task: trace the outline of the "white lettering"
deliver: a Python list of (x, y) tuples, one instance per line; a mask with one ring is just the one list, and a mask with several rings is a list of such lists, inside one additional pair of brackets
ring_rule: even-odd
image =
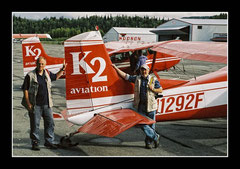
[(30, 52), (31, 54), (31, 56), (36, 56), (36, 55), (32, 50), (32, 48), (35, 46), (25, 46), (26, 50), (26, 56), (30, 56)]
[[(89, 88), (85, 88), (85, 90), (81, 90), (84, 92), (81, 93), (90, 93)], [(84, 89), (83, 87), (82, 89)]]
[[(85, 52), (84, 53), (84, 58), (83, 56), (81, 60), (79, 60), (79, 56), (81, 52), (71, 52), (70, 54), (72, 55), (73, 63), (73, 71), (72, 75), (76, 75), (83, 74), (80, 71), (80, 66), (84, 69), (86, 74), (90, 74), (95, 73), (93, 69), (86, 63), (84, 59), (93, 51), (87, 51)], [(107, 81), (107, 75), (102, 76), (102, 74), (104, 71), (106, 67), (106, 62), (103, 58), (99, 57), (94, 57), (90, 62), (93, 66), (95, 65), (95, 61), (99, 61), (100, 64), (98, 72), (93, 76), (92, 81), (93, 82)]]
[[(37, 48), (32, 51), (32, 49), (34, 46), (35, 45), (31, 46), (25, 46), (26, 50), (26, 56), (31, 56), (29, 55), (34, 56), (36, 56), (34, 59), (37, 60), (41, 54), (41, 50), (38, 48)], [(36, 55), (36, 50), (37, 51), (37, 57)]]
[(70, 94), (76, 94), (76, 93), (74, 88), (71, 88)]
[(26, 61), (25, 66), (31, 65), (35, 65), (37, 63), (35, 62), (27, 62)]
[(85, 70), (86, 74), (96, 73), (92, 70), (92, 68), (84, 61), (86, 60), (84, 60), (91, 51), (86, 51), (88, 52), (84, 52), (84, 56), (79, 62), (79, 54), (82, 52), (71, 52), (70, 54), (72, 55), (73, 61), (73, 71), (72, 75), (83, 74), (80, 72), (80, 68), (79, 65)]
[(100, 86), (94, 87), (96, 86), (89, 86), (91, 87), (81, 88), (71, 88), (70, 93), (71, 94), (78, 94), (91, 93), (89, 92), (93, 93), (100, 92), (104, 92), (108, 91), (108, 86)]
[(102, 87), (100, 86), (97, 87), (97, 92), (102, 92)]
[(37, 48), (33, 50), (34, 52), (38, 51), (37, 56), (35, 58), (36, 61), (39, 57), (41, 53), (41, 50), (38, 48)]
[(106, 63), (104, 59), (100, 57), (95, 57), (97, 58), (93, 58), (90, 63), (93, 65), (94, 65), (96, 60), (98, 60), (100, 63), (100, 67), (98, 71), (94, 77), (92, 78), (92, 82), (107, 81), (107, 75), (103, 76), (99, 76), (102, 74), (106, 67)]

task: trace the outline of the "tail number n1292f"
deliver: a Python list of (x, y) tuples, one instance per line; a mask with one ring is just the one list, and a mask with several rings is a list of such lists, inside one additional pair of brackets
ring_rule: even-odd
[(185, 111), (193, 109), (203, 108), (204, 106), (204, 92), (200, 92), (196, 93), (191, 93), (179, 95), (174, 96), (166, 97), (163, 98), (158, 100), (159, 105), (158, 110), (157, 112), (161, 114), (168, 113), (183, 111)]

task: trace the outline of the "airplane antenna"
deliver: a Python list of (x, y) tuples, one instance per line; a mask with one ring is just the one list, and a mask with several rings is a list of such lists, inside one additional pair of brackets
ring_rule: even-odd
[(193, 72), (194, 79), (196, 80), (195, 70), (192, 62), (193, 62), (191, 59), (191, 63)]

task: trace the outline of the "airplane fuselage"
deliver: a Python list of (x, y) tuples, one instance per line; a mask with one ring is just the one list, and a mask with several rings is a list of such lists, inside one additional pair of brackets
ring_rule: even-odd
[[(209, 118), (216, 117), (225, 117), (227, 114), (227, 86), (228, 84), (226, 80), (227, 78), (227, 71), (218, 71), (210, 74), (201, 76), (196, 79), (198, 80), (193, 80), (180, 86), (163, 90), (163, 98), (157, 98), (158, 106), (156, 114), (156, 121), (182, 120), (185, 119)], [(120, 109), (128, 108), (133, 109), (133, 94), (128, 94), (126, 95), (116, 96), (99, 98), (93, 99), (97, 106), (91, 110), (83, 107), (86, 111), (79, 114), (75, 116), (69, 118), (68, 120), (75, 124), (79, 125), (83, 125), (97, 113), (113, 110)], [(209, 79), (209, 83), (203, 83), (208, 77), (212, 77)], [(165, 81), (165, 79), (161, 79), (160, 83)], [(79, 110), (75, 111), (79, 113)], [(115, 102), (112, 101), (115, 100)]]

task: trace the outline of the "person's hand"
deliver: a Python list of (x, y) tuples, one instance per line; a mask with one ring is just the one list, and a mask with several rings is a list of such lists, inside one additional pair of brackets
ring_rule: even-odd
[(33, 112), (33, 106), (30, 102), (28, 105), (28, 110), (29, 112)]
[(66, 71), (64, 70), (66, 70), (67, 63), (65, 63), (65, 58), (64, 60), (62, 70)]
[(115, 70), (117, 68), (115, 64), (112, 64), (112, 66)]
[(153, 84), (149, 84), (149, 89), (153, 91), (154, 93), (154, 85)]

